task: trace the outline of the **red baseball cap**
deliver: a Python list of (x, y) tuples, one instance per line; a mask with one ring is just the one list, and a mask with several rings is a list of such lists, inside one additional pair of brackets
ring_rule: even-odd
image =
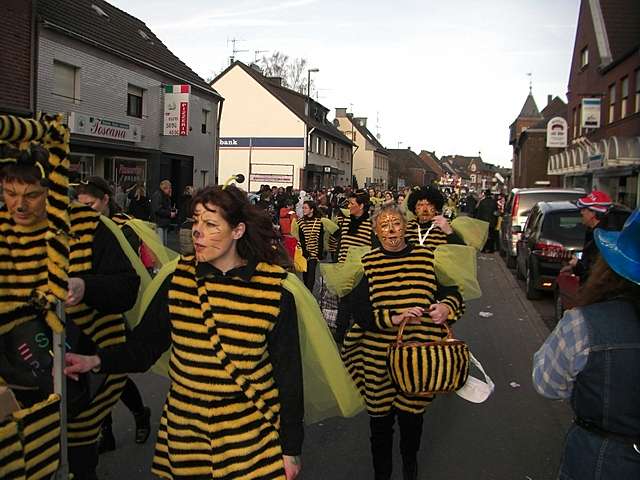
[(606, 213), (612, 205), (612, 200), (610, 196), (604, 192), (595, 190), (588, 195), (577, 200), (576, 205), (580, 208), (586, 208), (596, 212)]

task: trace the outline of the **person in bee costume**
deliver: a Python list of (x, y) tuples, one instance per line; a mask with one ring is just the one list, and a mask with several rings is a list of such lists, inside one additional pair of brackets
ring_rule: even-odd
[[(303, 419), (314, 402), (318, 410), (331, 410), (347, 416), (357, 413), (361, 407), (359, 396), (344, 367), (315, 301), (302, 282), (284, 269), (288, 259), (277, 238), (269, 217), (249, 202), (245, 192), (232, 185), (206, 187), (195, 194), (192, 203), (194, 255), (183, 256), (158, 274), (154, 283), (166, 277), (151, 300), (139, 325), (132, 333), (125, 344), (102, 349), (92, 356), (68, 354), (66, 373), (73, 378), (77, 373), (97, 369), (104, 372), (146, 371), (170, 348), (169, 370), (172, 383), (165, 403), (151, 472), (166, 479), (259, 479), (290, 480), (297, 477), (301, 469), (300, 457), (303, 438)], [(344, 394), (329, 395), (337, 402), (328, 401), (326, 386), (338, 381)], [(310, 349), (318, 363), (305, 365), (301, 353)], [(308, 379), (323, 371), (323, 379), (315, 383), (326, 387), (314, 389)], [(311, 311), (315, 320), (310, 324), (300, 320), (301, 311)], [(323, 339), (324, 347), (317, 349), (319, 339)]]
[[(0, 115), (0, 168), (4, 205), (0, 210), (0, 359), (0, 376), (7, 384), (16, 386), (15, 394), (24, 408), (51, 394), (51, 365), (45, 368), (49, 352), (39, 347), (50, 341), (52, 331), (60, 332), (64, 329), (71, 348), (80, 353), (93, 353), (97, 349), (125, 342), (125, 324), (123, 314), (135, 304), (139, 283), (139, 279), (112, 232), (101, 221), (98, 213), (86, 206), (70, 202), (68, 194), (68, 145), (69, 133), (59, 117), (43, 117), (33, 120)], [(69, 467), (76, 480), (96, 479), (97, 441), (102, 421), (118, 400), (126, 379), (125, 375), (106, 375), (89, 382), (89, 375), (82, 378), (85, 390), (70, 389), (67, 395), (70, 405), (67, 429)], [(24, 365), (15, 350), (27, 343), (31, 349), (30, 355), (38, 359), (39, 368), (29, 373), (38, 373), (40, 382), (36, 387), (24, 384)], [(62, 323), (55, 310), (58, 301), (64, 302), (67, 323)], [(29, 344), (34, 327), (41, 335), (37, 346)], [(70, 399), (71, 390), (80, 394)]]
[[(83, 181), (76, 187), (75, 191), (79, 202), (92, 208), (113, 221), (122, 231), (133, 251), (134, 257), (133, 262), (139, 261), (138, 252), (140, 251), (141, 241), (135, 230), (130, 226), (133, 219), (122, 211), (120, 207), (114, 200), (114, 193), (106, 180), (100, 177), (92, 176)], [(134, 437), (136, 443), (145, 443), (150, 433), (150, 408), (144, 405), (141, 393), (132, 379), (128, 377), (120, 399), (132, 414), (135, 422), (135, 432)], [(116, 450), (116, 443), (112, 427), (112, 417), (110, 413), (103, 423), (99, 443), (99, 453)], [(139, 270), (141, 276), (145, 276), (144, 267), (140, 266)]]
[(370, 419), (371, 450), (376, 480), (389, 480), (392, 473), (393, 427), (397, 417), (400, 431), (400, 444), (404, 480), (418, 479), (417, 453), (420, 446), (424, 412), (435, 396), (410, 396), (403, 393), (393, 384), (386, 367), (387, 347), (396, 340), (399, 324), (408, 319), (403, 341), (430, 342), (440, 340), (447, 335), (442, 323), (452, 324), (462, 315), (464, 307), (463, 300), (456, 286), (445, 287), (435, 279), (434, 248), (408, 243), (405, 238), (406, 221), (400, 208), (396, 204), (383, 205), (373, 216), (372, 221), (381, 245), (362, 256), (363, 276), (351, 293), (355, 323), (345, 337), (342, 353), (346, 366), (364, 398)]

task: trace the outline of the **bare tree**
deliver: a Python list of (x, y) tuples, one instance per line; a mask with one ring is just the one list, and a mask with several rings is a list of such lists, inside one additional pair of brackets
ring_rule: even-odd
[(302, 58), (298, 58), (290, 59), (288, 55), (276, 50), (270, 57), (264, 56), (259, 62), (264, 75), (268, 77), (282, 77), (282, 85), (300, 93), (306, 94), (307, 86), (307, 67), (308, 63), (306, 59)]
[(286, 54), (277, 51), (268, 57), (264, 55), (260, 62), (263, 74), (268, 77), (279, 77), (283, 78), (283, 83), (284, 83), (287, 75), (289, 58)]
[(306, 92), (307, 84), (307, 61), (303, 58), (294, 58), (289, 64), (289, 70), (287, 78), (289, 84), (288, 87), (300, 93), (309, 94)]

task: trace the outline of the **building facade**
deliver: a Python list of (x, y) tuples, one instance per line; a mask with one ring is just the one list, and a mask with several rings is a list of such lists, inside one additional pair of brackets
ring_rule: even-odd
[(513, 159), (514, 187), (522, 188), (531, 187), (542, 187), (546, 186), (555, 187), (561, 186), (562, 183), (558, 177), (550, 176), (547, 171), (549, 157), (558, 152), (559, 148), (547, 148), (547, 123), (553, 118), (560, 117), (566, 120), (567, 114), (567, 104), (558, 97), (548, 96), (545, 108), (540, 113), (531, 93), (530, 92), (519, 115), (510, 127), (510, 143), (513, 148)]
[(430, 184), (432, 176), (431, 170), (427, 171), (423, 162), (418, 155), (409, 148), (404, 149), (387, 149), (389, 156), (388, 160), (389, 166), (389, 181), (388, 188), (400, 189), (409, 186), (420, 186)]
[(4, 35), (2, 50), (0, 57), (0, 106), (0, 113), (28, 116), (32, 115), (35, 110), (35, 88), (36, 40), (35, 12), (32, 0), (5, 0), (2, 5), (2, 15), (0, 15), (0, 28)]
[(72, 181), (78, 181), (90, 175), (102, 176), (114, 184), (118, 193), (137, 183), (146, 184), (149, 195), (156, 190), (161, 180), (170, 179), (174, 187), (173, 195), (178, 208), (182, 191), (187, 184), (199, 187), (214, 182), (217, 159), (217, 120), (221, 97), (202, 79), (171, 53), (144, 23), (103, 1), (39, 0), (37, 8), (39, 18), (37, 84), (37, 110), (64, 113), (71, 130), (71, 160)]
[(282, 79), (265, 77), (257, 66), (248, 66), (237, 60), (213, 80), (212, 85), (225, 99), (221, 124), (219, 176), (221, 180), (242, 172), (246, 179), (245, 188), (252, 192), (258, 191), (261, 185), (284, 187), (291, 186), (295, 189), (315, 190), (324, 187), (342, 186), (351, 184), (353, 143), (340, 132), (327, 118), (328, 109), (319, 103), (282, 85)]
[(569, 146), (551, 157), (548, 164), (548, 173), (563, 179), (565, 186), (604, 190), (616, 201), (633, 208), (639, 206), (640, 185), (640, 5), (637, 1), (597, 0), (583, 0), (580, 7), (568, 87), (568, 130)]
[(351, 140), (355, 143), (356, 147), (353, 157), (353, 176), (359, 188), (373, 187), (385, 190), (389, 185), (389, 154), (376, 137), (367, 129), (367, 117), (354, 117), (353, 114), (347, 113), (347, 108), (336, 108), (335, 120), (337, 128)]

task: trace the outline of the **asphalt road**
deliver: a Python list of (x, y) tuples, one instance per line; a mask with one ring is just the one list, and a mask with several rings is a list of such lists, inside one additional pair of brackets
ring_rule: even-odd
[[(495, 393), (484, 404), (472, 404), (454, 395), (440, 396), (425, 413), (425, 424), (420, 454), (421, 478), (432, 480), (550, 480), (555, 478), (565, 431), (572, 417), (566, 402), (550, 401), (537, 395), (531, 385), (531, 358), (549, 331), (539, 313), (540, 307), (529, 302), (514, 277), (497, 254), (478, 256), (478, 272), (484, 297), (468, 304), (466, 313), (455, 327), (455, 335), (468, 342), (473, 353), (482, 363), (496, 385)], [(350, 480), (369, 479), (373, 477), (368, 447), (368, 417), (363, 413), (352, 419), (335, 418), (306, 427), (301, 480)], [(153, 453), (153, 435), (145, 445), (136, 445), (133, 440), (133, 419), (119, 403), (114, 412), (114, 429), (118, 444), (118, 450), (101, 456), (99, 475), (103, 480), (154, 479), (149, 470)], [(152, 411), (154, 433), (157, 428), (161, 406), (168, 386), (167, 380), (149, 373), (134, 377)], [(401, 478), (399, 460), (396, 460), (394, 478)]]

